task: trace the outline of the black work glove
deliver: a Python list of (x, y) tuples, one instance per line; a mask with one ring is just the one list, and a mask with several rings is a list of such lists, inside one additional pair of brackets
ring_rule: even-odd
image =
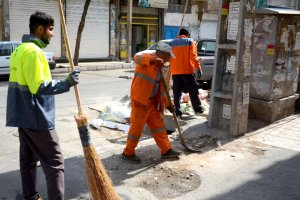
[(202, 70), (197, 70), (197, 75), (196, 73), (197, 79), (201, 79), (202, 75)]
[(173, 106), (169, 106), (165, 108), (171, 113), (175, 112), (174, 111), (174, 110)]
[(155, 65), (157, 67), (164, 67), (164, 63), (162, 59), (158, 58), (154, 58), (150, 60), (150, 64), (153, 65)]
[(68, 83), (69, 81), (70, 87), (71, 87), (78, 84), (79, 82), (79, 76), (80, 72), (79, 70), (75, 70), (70, 73), (69, 74), (67, 77)]

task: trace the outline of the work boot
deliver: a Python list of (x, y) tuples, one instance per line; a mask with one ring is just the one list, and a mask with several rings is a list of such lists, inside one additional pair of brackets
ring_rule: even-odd
[(202, 114), (205, 110), (203, 106), (201, 104), (196, 111), (195, 109), (195, 114), (198, 115)]
[(179, 109), (176, 109), (175, 111), (176, 117), (180, 117), (181, 118), (183, 114)]
[(136, 164), (140, 164), (141, 163), (141, 159), (134, 154), (130, 156), (126, 156), (123, 152), (122, 155), (122, 159), (125, 160), (126, 160), (132, 163)]
[(179, 158), (179, 156), (181, 153), (176, 151), (172, 149), (169, 149), (166, 153), (161, 155), (161, 159), (166, 159), (175, 158)]

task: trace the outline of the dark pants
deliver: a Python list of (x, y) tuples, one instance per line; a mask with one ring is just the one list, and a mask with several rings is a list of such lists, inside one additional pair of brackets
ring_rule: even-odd
[(46, 179), (48, 196), (49, 200), (64, 200), (64, 160), (61, 151), (58, 136), (55, 130), (47, 130), (41, 131), (23, 128), (19, 128), (20, 152), (20, 168), (22, 184), (23, 194), (23, 198), (26, 200), (33, 200), (38, 196), (38, 192), (36, 190), (36, 183), (37, 161), (40, 161)]
[(174, 105), (176, 110), (180, 110), (180, 101), (182, 94), (182, 93), (185, 88), (188, 92), (191, 100), (192, 106), (195, 112), (203, 112), (203, 109), (202, 109), (200, 100), (198, 94), (199, 96), (198, 86), (195, 79), (194, 74), (184, 74), (180, 75), (172, 75), (173, 83), (173, 87)]

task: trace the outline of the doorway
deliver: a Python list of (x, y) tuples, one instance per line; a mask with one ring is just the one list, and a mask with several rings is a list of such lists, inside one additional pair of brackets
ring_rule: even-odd
[(143, 25), (132, 25), (132, 55), (133, 57), (136, 53), (144, 50), (147, 49), (147, 26)]
[[(158, 26), (158, 18), (153, 16), (154, 17), (133, 16), (132, 19), (133, 19), (132, 24), (132, 33), (131, 56), (134, 56), (134, 54), (140, 51), (144, 50), (148, 48), (157, 42), (159, 37), (158, 36), (159, 27)], [(126, 59), (127, 43), (126, 37), (127, 31), (126, 33), (127, 27), (127, 16), (122, 16), (121, 18), (120, 45), (120, 55), (121, 59)]]

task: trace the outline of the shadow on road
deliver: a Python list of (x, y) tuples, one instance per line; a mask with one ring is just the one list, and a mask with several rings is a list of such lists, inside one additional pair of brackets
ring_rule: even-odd
[(255, 199), (272, 200), (276, 199), (285, 200), (296, 200), (300, 199), (300, 194), (299, 190), (300, 184), (299, 182), (300, 178), (300, 153), (290, 159), (278, 162), (275, 164), (267, 168), (257, 172), (257, 179), (238, 186), (236, 189), (233, 189), (229, 192), (224, 194), (220, 194), (213, 198), (208, 199), (210, 200), (215, 200), (236, 199), (251, 200)]

